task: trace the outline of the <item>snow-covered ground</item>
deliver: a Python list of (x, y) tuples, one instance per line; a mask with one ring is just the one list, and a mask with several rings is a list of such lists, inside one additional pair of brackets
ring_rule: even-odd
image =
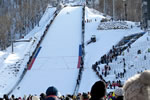
[[(31, 69), (26, 74), (24, 78), (21, 82), (13, 92), (17, 96), (23, 96), (24, 94), (28, 95), (31, 94), (35, 94), (39, 95), (40, 93), (45, 92), (48, 87), (52, 85), (56, 86), (61, 94), (73, 94), (74, 90), (78, 73), (77, 65), (78, 61), (79, 46), (81, 43), (81, 36), (82, 30), (81, 32), (82, 18), (82, 7), (78, 6), (79, 7), (69, 7), (69, 6), (62, 9), (54, 21), (52, 25), (48, 30), (48, 32), (41, 45), (40, 44), (41, 49)], [(89, 41), (92, 35), (95, 35), (97, 40), (96, 42), (85, 46), (85, 62), (83, 74), (79, 90), (79, 92), (88, 92), (95, 81), (99, 80), (95, 73), (91, 68), (94, 63), (99, 60), (101, 56), (105, 54), (111, 49), (113, 45), (117, 44), (123, 37), (132, 34), (142, 32), (138, 27), (134, 27), (131, 29), (106, 30), (97, 30), (100, 21), (104, 16), (93, 13), (90, 9), (86, 7), (85, 18), (85, 45)], [(46, 26), (50, 21), (56, 8), (47, 8), (47, 9), (40, 22), (40, 27), (35, 27), (24, 39), (31, 39), (31, 41), (26, 43), (15, 43), (14, 52), (15, 53), (11, 54), (11, 46), (5, 51), (0, 51), (0, 63), (1, 61), (0, 70), (0, 96), (10, 91), (17, 81), (23, 70), (23, 69), (27, 67), (26, 64), (29, 59), (29, 57), (32, 53), (41, 36), (44, 31)], [(91, 21), (87, 23), (87, 19)]]
[[(96, 43), (92, 43), (86, 46), (85, 49), (85, 63), (84, 67), (85, 67), (82, 78), (81, 85), (79, 91), (80, 92), (85, 92), (90, 91), (91, 86), (93, 85), (96, 80), (99, 80), (95, 73), (92, 69), (92, 64), (93, 64), (97, 61), (101, 59), (99, 58), (103, 56), (103, 55), (108, 53), (111, 48), (112, 50), (112, 46), (115, 45), (125, 36), (139, 32), (141, 32), (143, 31), (136, 27), (135, 27), (132, 29), (127, 29), (109, 30), (97, 30), (97, 28), (99, 24), (101, 19), (104, 18), (104, 17), (100, 15), (96, 15), (91, 12), (89, 13), (90, 10), (87, 7), (86, 12), (86, 19), (92, 20), (92, 22), (88, 23), (85, 24), (85, 45), (89, 39), (90, 40), (92, 35), (95, 35), (96, 37)], [(131, 24), (130, 22), (129, 25)], [(95, 20), (96, 18), (96, 22)]]
[(34, 50), (40, 38), (40, 37), (44, 31), (46, 26), (49, 22), (50, 21), (53, 14), (56, 9), (57, 8), (52, 8), (48, 7), (45, 12), (39, 23), (40, 26), (39, 27), (37, 26), (26, 36), (25, 37), (23, 40), (30, 40), (30, 42), (20, 42), (14, 43), (14, 53), (11, 52), (12, 48), (10, 47), (8, 48), (4, 51), (0, 51), (0, 63), (1, 61), (0, 70), (0, 93), (1, 97), (4, 93), (7, 93), (13, 88), (15, 84), (18, 80), (24, 69), (25, 68), (27, 67), (27, 62), (29, 59), (29, 58)]
[[(42, 90), (43, 92), (48, 88), (46, 87), (52, 86), (52, 85), (57, 87), (61, 93), (65, 93), (65, 94), (69, 93), (73, 93), (77, 76), (78, 72), (77, 66), (78, 60), (78, 54), (79, 44), (81, 44), (81, 26), (82, 18), (81, 20), (82, 11), (82, 7), (65, 7), (59, 14), (52, 25), (49, 29), (47, 34), (44, 40), (41, 45), (41, 50), (31, 70), (27, 72), (27, 74), (24, 79), (19, 86), (21, 86), (19, 90), (14, 91), (15, 94), (19, 95), (24, 94), (28, 94), (30, 90), (31, 91), (35, 94), (36, 93), (40, 94)], [(31, 88), (26, 88), (29, 87)]]

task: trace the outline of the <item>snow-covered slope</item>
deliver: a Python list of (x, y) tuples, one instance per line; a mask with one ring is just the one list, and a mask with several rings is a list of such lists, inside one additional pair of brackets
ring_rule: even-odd
[(20, 77), (20, 74), (21, 76), (23, 69), (27, 67), (27, 62), (29, 58), (36, 46), (40, 38), (40, 37), (44, 31), (46, 26), (49, 22), (50, 21), (53, 14), (56, 9), (57, 8), (52, 8), (48, 7), (45, 12), (44, 15), (41, 20), (39, 25), (40, 25), (39, 27), (37, 26), (26, 36), (21, 40), (30, 40), (30, 42), (20, 42), (14, 43), (14, 53), (12, 54), (11, 52), (12, 48), (10, 47), (6, 48), (8, 49), (4, 51), (0, 51), (0, 63), (1, 61), (0, 70), (0, 95), (1, 97), (4, 93), (8, 93), (14, 86)]
[(88, 12), (86, 12), (86, 19), (84, 20), (91, 20), (91, 22), (85, 24), (85, 44), (87, 44), (87, 40), (88, 42), (91, 38), (93, 34), (94, 35), (96, 36), (96, 43), (92, 43), (88, 45), (85, 46), (85, 63), (84, 67), (85, 67), (83, 74), (81, 83), (80, 87), (79, 92), (86, 92), (90, 91), (91, 87), (97, 79), (98, 81), (99, 79), (96, 75), (96, 74), (92, 69), (92, 64), (95, 64), (96, 61), (100, 60), (101, 57), (105, 54), (107, 54), (112, 47), (112, 46), (117, 44), (124, 36), (132, 34), (143, 31), (136, 27), (132, 28), (134, 29), (130, 29), (108, 30), (97, 30), (97, 28), (100, 22), (103, 17), (100, 15), (94, 15), (87, 7)]
[(48, 32), (41, 45), (41, 49), (38, 56), (37, 57), (35, 62), (33, 65), (31, 70), (27, 72), (27, 74), (24, 79), (19, 86), (20, 88), (19, 90), (15, 89), (14, 93), (18, 95), (25, 94), (29, 94), (29, 91), (33, 93), (34, 94), (39, 94), (43, 91), (44, 92), (45, 91), (47, 87), (52, 86), (52, 85), (57, 87), (61, 93), (65, 93), (65, 94), (69, 93), (73, 93), (74, 88), (72, 87), (75, 87), (76, 78), (78, 73), (77, 65), (78, 61), (78, 54), (79, 46), (81, 42), (81, 29), (82, 7), (65, 7), (59, 14), (52, 25), (49, 29)]
[[(72, 94), (75, 87), (76, 81), (78, 75), (78, 71), (77, 66), (78, 60), (79, 46), (81, 43), (81, 36), (82, 14), (82, 6), (72, 7), (67, 7), (63, 8), (54, 21), (51, 27), (49, 28), (48, 33), (44, 39), (41, 45), (41, 49), (31, 69), (26, 74), (24, 78), (18, 86), (13, 93), (17, 96), (21, 96), (31, 94), (35, 94), (39, 95), (41, 93), (46, 91), (47, 87), (53, 85), (57, 87), (61, 94), (68, 94), (66, 93)], [(131, 29), (107, 30), (97, 30), (98, 26), (100, 22), (104, 16), (92, 13), (90, 9), (86, 7), (85, 14), (85, 44), (89, 41), (92, 35), (96, 35), (96, 42), (85, 46), (85, 62), (83, 74), (80, 86), (79, 92), (88, 92), (95, 81), (99, 80), (96, 75), (91, 68), (94, 63), (99, 60), (101, 56), (105, 54), (111, 49), (113, 45), (117, 44), (124, 36), (136, 33), (143, 31), (136, 27), (134, 27)], [(14, 54), (10, 54), (11, 48), (4, 52), (0, 52), (0, 61), (4, 63), (0, 67), (0, 96), (9, 91), (15, 83), (22, 71), (26, 66), (26, 62), (28, 61), (29, 57), (33, 51), (33, 50), (38, 42), (40, 37), (44, 31), (46, 26), (49, 22), (53, 13), (56, 9), (54, 8), (48, 8), (42, 18), (40, 22), (40, 27), (37, 27), (28, 35), (24, 38), (27, 39), (32, 38), (30, 43), (15, 43), (15, 50)], [(13, 75), (8, 73), (12, 73), (12, 70), (8, 69), (11, 67), (5, 67), (9, 65), (11, 66), (14, 65), (17, 61), (21, 61), (22, 63), (19, 68), (19, 73), (17, 78)], [(9, 60), (9, 56), (13, 60)], [(11, 61), (13, 63), (7, 63)]]

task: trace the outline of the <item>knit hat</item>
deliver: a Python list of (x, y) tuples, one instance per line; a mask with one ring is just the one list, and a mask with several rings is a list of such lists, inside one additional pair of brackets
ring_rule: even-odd
[(150, 92), (150, 88), (149, 90), (150, 84), (150, 70), (147, 70), (140, 74), (138, 74), (128, 79), (125, 84), (123, 88), (124, 92), (124, 100), (150, 100), (150, 96), (149, 98)]
[(46, 96), (53, 95), (57, 96), (58, 94), (58, 90), (54, 87), (53, 86), (49, 87), (46, 91), (46, 95), (48, 95)]
[(115, 95), (119, 96), (123, 96), (123, 89), (122, 88), (119, 88), (115, 89), (114, 93), (115, 91)]
[(92, 86), (91, 91), (91, 98), (99, 98), (97, 99), (102, 98), (105, 96), (106, 90), (106, 84), (102, 81), (99, 81), (95, 82), (96, 83)]
[(87, 93), (83, 93), (82, 95), (83, 99), (89, 99), (88, 96), (88, 94)]

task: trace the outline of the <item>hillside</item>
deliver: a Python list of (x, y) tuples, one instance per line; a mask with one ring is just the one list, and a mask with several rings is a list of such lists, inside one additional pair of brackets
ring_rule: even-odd
[[(39, 27), (35, 27), (28, 35), (23, 38), (30, 42), (20, 42), (14, 43), (14, 52), (15, 53), (11, 54), (11, 47), (7, 48), (7, 51), (0, 51), (0, 59), (2, 63), (0, 67), (0, 97), (4, 94), (9, 92), (13, 89), (12, 93), (18, 96), (23, 96), (24, 94), (28, 95), (31, 94), (35, 94), (39, 95), (41, 92), (45, 92), (46, 88), (52, 85), (56, 86), (61, 94), (73, 94), (79, 70), (77, 66), (78, 65), (79, 55), (80, 49), (79, 48), (82, 42), (82, 6), (66, 6), (59, 11), (61, 12), (57, 12), (55, 8), (48, 7), (41, 19)], [(85, 34), (84, 41), (85, 51), (84, 68), (78, 93), (79, 92), (88, 92), (95, 81), (99, 80), (95, 72), (93, 71), (92, 66), (97, 61), (105, 54), (106, 54), (112, 49), (113, 45), (118, 44), (121, 39), (126, 36), (134, 34), (144, 32), (140, 28), (136, 26), (134, 22), (126, 22), (128, 26), (133, 25), (133, 27), (128, 29), (123, 29), (101, 30), (97, 30), (101, 20), (106, 17), (101, 15), (93, 13), (92, 10), (85, 6), (85, 17), (84, 21), (85, 25)], [(118, 68), (119, 64), (114, 61), (109, 66), (113, 65), (112, 70), (108, 76), (103, 79), (108, 80), (112, 81), (115, 80), (115, 76), (113, 73), (115, 69), (118, 73), (123, 68)], [(129, 67), (128, 65), (127, 69), (128, 73), (127, 71), (126, 77), (120, 80), (123, 82), (132, 75), (138, 73), (136, 72), (147, 69), (150, 67), (145, 67), (139, 70), (137, 67), (141, 66), (140, 64), (134, 66), (134, 72), (128, 71)], [(31, 69), (27, 69), (27, 63), (38, 44), (39, 51), (35, 58)], [(131, 51), (135, 44), (142, 44), (145, 38), (149, 36), (145, 34), (144, 37), (142, 37), (136, 42), (131, 46)], [(93, 35), (96, 37), (96, 42), (86, 45)], [(27, 71), (24, 77), (19, 84), (16, 84), (22, 75), (25, 69)], [(140, 49), (141, 47), (132, 50), (135, 51), (135, 55), (130, 54), (131, 58), (135, 56), (137, 49)], [(128, 53), (124, 52), (124, 57), (128, 60)], [(129, 59), (131, 61), (126, 64), (131, 66), (134, 62)], [(143, 50), (147, 51), (147, 45), (146, 45)], [(45, 32), (47, 30), (44, 38), (42, 37)], [(118, 59), (122, 59), (122, 56), (119, 56)], [(101, 66), (102, 70), (104, 66), (101, 63)], [(49, 23), (51, 23), (48, 28), (46, 28)], [(39, 45), (39, 40), (41, 42)], [(17, 86), (14, 88), (15, 84)]]

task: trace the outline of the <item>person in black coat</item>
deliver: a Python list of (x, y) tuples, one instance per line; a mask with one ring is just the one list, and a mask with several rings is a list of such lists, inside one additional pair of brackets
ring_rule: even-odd
[(46, 96), (45, 100), (58, 100), (57, 94), (58, 96), (58, 90), (54, 87), (52, 86), (50, 87), (46, 90)]
[(42, 93), (40, 95), (40, 100), (45, 100), (45, 95), (46, 94)]
[(123, 96), (120, 96), (116, 97), (116, 99), (114, 100), (123, 100)]
[(104, 100), (104, 97), (106, 93), (106, 86), (105, 82), (101, 81), (96, 81), (98, 82), (94, 82), (96, 83), (92, 86), (91, 91), (91, 96), (90, 100)]

